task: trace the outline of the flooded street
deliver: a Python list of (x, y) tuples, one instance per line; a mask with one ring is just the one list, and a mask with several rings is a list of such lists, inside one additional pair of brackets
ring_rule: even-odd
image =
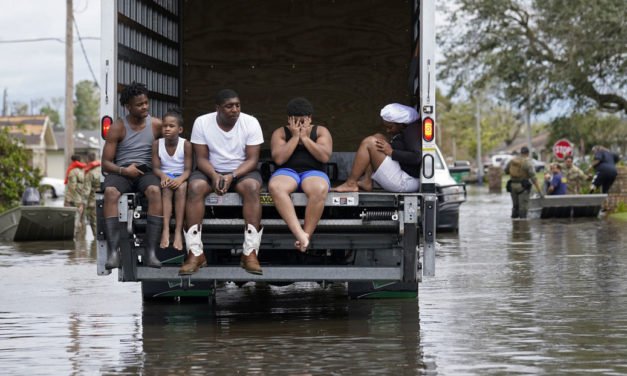
[(115, 276), (96, 277), (95, 242), (0, 243), (0, 367), (3, 375), (169, 374), (192, 375), (323, 375), (398, 374), (402, 375), (605, 374), (627, 374), (627, 224), (597, 219), (511, 221), (509, 195), (491, 195), (469, 186), (468, 202), (462, 206), (460, 232), (440, 234), (435, 277), (422, 281), (418, 300), (348, 301), (341, 286), (320, 287), (312, 283), (280, 287), (246, 285), (240, 289), (231, 283), (219, 291), (215, 310), (206, 304), (143, 304), (138, 283), (118, 283)]

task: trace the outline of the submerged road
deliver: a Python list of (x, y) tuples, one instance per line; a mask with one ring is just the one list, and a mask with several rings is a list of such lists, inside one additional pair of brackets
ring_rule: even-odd
[(281, 287), (247, 285), (241, 288), (230, 284), (219, 291), (215, 310), (204, 304), (143, 304), (138, 283), (118, 283), (115, 276), (99, 277), (95, 275), (95, 244), (90, 241), (73, 243), (0, 243), (0, 367), (2, 375), (101, 374), (331, 375), (392, 374), (413, 375), (596, 374), (627, 374), (627, 224), (601, 219), (511, 221), (509, 197), (470, 187), (468, 201), (462, 206), (460, 232), (440, 234), (435, 277), (422, 281), (418, 300), (348, 301), (341, 286), (322, 288), (315, 284), (299, 284)]

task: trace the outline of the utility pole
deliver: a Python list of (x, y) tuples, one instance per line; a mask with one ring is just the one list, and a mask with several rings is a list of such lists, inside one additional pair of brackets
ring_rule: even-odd
[(73, 101), (73, 0), (66, 0), (66, 73), (65, 106), (65, 148), (64, 152), (65, 160), (65, 168), (69, 166), (71, 157), (74, 153), (74, 133), (73, 114), (74, 110)]
[(533, 158), (534, 149), (532, 143), (532, 133), (531, 128), (532, 94), (531, 85), (528, 76), (527, 78), (527, 96), (526, 117), (527, 145), (530, 151), (531, 158)]
[(8, 114), (8, 95), (6, 87), (3, 92), (3, 101), (2, 116), (7, 116)]
[(476, 98), (476, 122), (477, 144), (477, 157), (476, 155), (477, 161), (477, 181), (478, 185), (483, 185), (483, 168), (481, 148), (482, 148), (481, 143), (481, 125), (480, 100), (481, 98), (479, 94)]

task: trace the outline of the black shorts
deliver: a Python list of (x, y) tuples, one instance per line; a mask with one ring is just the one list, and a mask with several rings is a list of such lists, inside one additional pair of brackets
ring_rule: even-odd
[[(253, 179), (259, 182), (260, 186), (263, 184), (262, 178), (260, 173), (257, 169), (242, 176), (238, 176), (234, 181), (229, 188), (229, 192), (233, 192), (236, 185), (240, 182), (246, 179)], [(206, 181), (211, 187), (211, 179), (199, 170), (195, 170), (190, 176), (188, 180), (191, 183), (192, 180), (200, 179)], [(223, 174), (227, 174), (230, 172), (217, 172)]]
[(114, 187), (121, 193), (139, 192), (144, 193), (148, 187), (154, 185), (160, 188), (160, 179), (151, 172), (148, 172), (134, 179), (132, 179), (118, 174), (112, 173), (105, 175), (104, 188), (110, 187)]

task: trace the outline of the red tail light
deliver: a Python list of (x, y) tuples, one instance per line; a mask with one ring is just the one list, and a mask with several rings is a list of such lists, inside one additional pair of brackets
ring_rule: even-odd
[(102, 139), (106, 139), (106, 137), (111, 126), (113, 122), (113, 119), (109, 116), (103, 116), (101, 120), (101, 135)]
[(426, 117), (423, 121), (423, 137), (424, 141), (429, 142), (433, 141), (435, 132), (435, 125), (432, 119), (428, 117)]

